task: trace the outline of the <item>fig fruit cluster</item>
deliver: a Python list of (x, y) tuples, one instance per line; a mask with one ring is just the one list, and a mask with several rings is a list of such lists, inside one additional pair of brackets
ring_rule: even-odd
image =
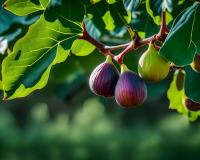
[(157, 82), (162, 80), (169, 74), (170, 65), (163, 57), (159, 55), (157, 50), (154, 48), (153, 44), (149, 44), (149, 46), (146, 52), (144, 52), (139, 61), (138, 67), (138, 71), (139, 75), (136, 73), (128, 69), (126, 65), (124, 64), (121, 65), (121, 74), (117, 69), (113, 63), (111, 57), (107, 55), (106, 61), (102, 63), (97, 66), (93, 71), (89, 79), (89, 85), (92, 92), (100, 96), (107, 97), (115, 97), (115, 100), (119, 105), (127, 108), (137, 106), (143, 104), (147, 97), (147, 89), (145, 81), (150, 82)]

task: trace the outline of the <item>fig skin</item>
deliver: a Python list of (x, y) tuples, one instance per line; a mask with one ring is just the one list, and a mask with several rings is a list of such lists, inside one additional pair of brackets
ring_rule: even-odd
[(184, 87), (185, 74), (183, 70), (178, 70), (175, 72), (179, 72), (177, 74), (176, 84), (178, 91), (181, 91)]
[(200, 73), (200, 55), (199, 54), (195, 54), (195, 56), (193, 62), (190, 64), (193, 70), (199, 73)]
[(149, 48), (143, 54), (140, 58), (139, 60), (138, 67), (138, 72), (139, 74), (145, 81), (155, 83), (162, 80), (167, 77), (167, 76), (169, 72), (170, 67), (170, 63), (167, 62), (163, 57), (159, 55), (157, 50), (154, 48), (153, 44), (149, 44)]
[(128, 70), (128, 69), (123, 63), (121, 66), (121, 75), (117, 83), (115, 90), (115, 99), (118, 104), (123, 107), (129, 108), (137, 106), (143, 104), (147, 97), (147, 88), (145, 83), (135, 72)]
[(115, 88), (117, 82), (119, 78), (119, 72), (115, 66), (114, 65), (110, 56), (107, 56), (107, 57), (106, 61), (100, 64), (95, 68), (91, 74), (90, 78), (89, 79), (89, 86), (92, 92), (100, 96), (107, 97), (112, 97), (114, 96)]
[(196, 102), (195, 102), (192, 100), (188, 98), (186, 98), (185, 101), (185, 106), (186, 106), (188, 110), (193, 111), (199, 111), (200, 109), (200, 104)]

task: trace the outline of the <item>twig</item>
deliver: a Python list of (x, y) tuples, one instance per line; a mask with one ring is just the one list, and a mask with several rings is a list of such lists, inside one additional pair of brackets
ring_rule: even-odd
[[(83, 34), (80, 38), (88, 41), (94, 45), (95, 45), (98, 50), (103, 54), (106, 55), (110, 55), (117, 63), (122, 64), (124, 56), (129, 53), (129, 52), (145, 45), (150, 43), (154, 43), (155, 41), (159, 41), (164, 42), (167, 36), (169, 31), (168, 31), (166, 23), (166, 11), (163, 11), (162, 14), (162, 20), (160, 28), (160, 31), (156, 34), (150, 37), (143, 39), (141, 39), (136, 31), (134, 31), (134, 38), (132, 35), (132, 39), (129, 43), (113, 46), (109, 46), (104, 44), (90, 36), (86, 29), (84, 21), (82, 25), (83, 29)], [(115, 50), (119, 50), (117, 49), (124, 49), (122, 52), (117, 55), (114, 55), (111, 51)], [(155, 46), (155, 48), (159, 50), (160, 48)]]

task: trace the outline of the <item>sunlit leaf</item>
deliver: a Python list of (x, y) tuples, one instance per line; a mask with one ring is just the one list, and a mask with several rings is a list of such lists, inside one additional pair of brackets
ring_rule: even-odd
[(3, 6), (8, 10), (13, 13), (17, 15), (22, 16), (38, 11), (43, 10), (45, 10), (49, 2), (49, 0), (19, 0), (21, 1), (17, 0), (7, 0), (4, 4)]
[(58, 20), (53, 22), (49, 22), (45, 20), (44, 16), (40, 16), (42, 17), (34, 24), (30, 28), (26, 36), (21, 39), (16, 43), (12, 52), (3, 62), (2, 67), (2, 78), (4, 93), (4, 98), (9, 99), (17, 98), (26, 96), (35, 90), (43, 88), (46, 84), (48, 80), (49, 74), (52, 66), (57, 63), (63, 62), (67, 57), (69, 53), (69, 47), (73, 40), (78, 37), (81, 32), (81, 26), (65, 19), (67, 25), (68, 24), (69, 28), (62, 26), (62, 23)]
[(102, 18), (105, 24), (107, 30), (112, 31), (114, 30), (115, 26), (114, 21), (111, 15), (110, 11), (107, 11), (103, 17)]
[(78, 39), (74, 41), (71, 48), (71, 52), (77, 56), (84, 56), (88, 55), (94, 51), (96, 47), (92, 44), (85, 40), (81, 39)]
[[(163, 5), (165, 4), (163, 0), (146, 0), (146, 9), (148, 13), (157, 25), (160, 25), (161, 23), (161, 14), (163, 9)], [(170, 13), (166, 12), (166, 20), (167, 24), (172, 21), (172, 17)]]
[(182, 88), (178, 88), (179, 83), (185, 83), (184, 81), (180, 80), (179, 76), (182, 74), (184, 74), (183, 71), (177, 70), (174, 74), (173, 81), (171, 82), (170, 87), (167, 93), (168, 98), (170, 103), (169, 106), (170, 109), (174, 109), (178, 112), (186, 116), (187, 116), (190, 121), (195, 121), (200, 115), (200, 111), (197, 112), (189, 111), (186, 107), (184, 103), (185, 97), (186, 99), (184, 84), (183, 87)]

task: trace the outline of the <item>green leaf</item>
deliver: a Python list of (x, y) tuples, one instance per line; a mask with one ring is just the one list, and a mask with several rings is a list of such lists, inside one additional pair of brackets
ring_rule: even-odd
[(63, 26), (62, 22), (58, 19), (52, 22), (46, 20), (44, 16), (41, 16), (39, 20), (34, 24), (30, 28), (27, 34), (15, 44), (13, 51), (4, 59), (2, 66), (2, 78), (4, 94), (4, 99), (12, 99), (26, 96), (35, 90), (43, 88), (46, 84), (48, 80), (49, 74), (51, 69), (54, 64), (62, 62), (67, 58), (71, 44), (82, 32), (81, 25), (78, 23), (73, 22), (67, 19), (62, 18), (65, 22), (65, 26)]
[[(170, 101), (170, 106), (169, 104), (170, 109), (175, 109), (180, 113), (185, 114), (187, 113), (187, 109), (184, 107), (183, 103), (184, 97), (185, 99), (185, 94), (184, 87), (183, 87), (180, 89), (178, 89), (177, 84), (178, 83), (177, 80), (178, 74), (183, 74), (179, 72), (182, 72), (180, 71), (176, 71), (174, 74), (173, 80), (170, 85), (170, 87), (168, 91), (167, 95)], [(183, 83), (182, 81), (181, 83)]]
[(126, 9), (126, 10), (131, 12), (138, 8), (142, 1), (140, 0), (123, 0), (124, 5)]
[(197, 2), (187, 9), (180, 15), (179, 16), (174, 23), (171, 30), (164, 43), (160, 51), (160, 54), (167, 58), (170, 61), (179, 66), (183, 66), (191, 63), (196, 52), (199, 51), (200, 45), (200, 38), (199, 40), (200, 34), (199, 30), (200, 22), (200, 3)]
[[(168, 2), (164, 3), (166, 1), (160, 0), (146, 0), (146, 9), (148, 13), (151, 17), (154, 20), (155, 24), (160, 25), (161, 23), (161, 19), (162, 7), (165, 6), (166, 9), (166, 6), (165, 5), (169, 4), (171, 2), (172, 3), (173, 3), (172, 0), (170, 0), (170, 2)], [(166, 12), (166, 20), (167, 24), (172, 21), (172, 17), (170, 13)]]
[(185, 87), (185, 91), (187, 96), (191, 99), (195, 101), (200, 103), (200, 96), (199, 91), (200, 85), (199, 81), (200, 83), (200, 73), (195, 72), (190, 66), (186, 66), (188, 67), (185, 67), (186, 74)]
[(89, 36), (91, 36), (95, 39), (99, 39), (99, 38), (101, 35), (101, 33), (98, 29), (90, 19), (86, 17), (84, 20), (86, 27), (87, 32), (91, 35)]
[(142, 4), (138, 6), (137, 9), (133, 9), (132, 13), (131, 11), (132, 17), (131, 22), (130, 24), (132, 28), (140, 32), (144, 32), (143, 34), (143, 38), (144, 36), (147, 37), (152, 36), (152, 35), (157, 33), (159, 29), (159, 26), (156, 25), (153, 20), (150, 16), (146, 11), (146, 7), (145, 4)]
[(87, 17), (91, 19), (96, 27), (102, 32), (105, 32), (105, 29), (109, 31), (113, 31), (114, 30), (118, 27), (120, 28), (120, 27), (124, 26), (125, 23), (129, 23), (129, 20), (128, 22), (126, 21), (130, 19), (129, 16), (131, 15), (128, 15), (127, 11), (126, 11), (122, 0), (109, 0), (111, 1), (101, 0), (100, 2), (96, 3), (92, 3), (92, 1), (84, 0), (83, 1), (86, 6)]
[(3, 85), (1, 80), (0, 83), (0, 90), (3, 90)]
[(71, 52), (77, 56), (86, 56), (93, 52), (94, 51), (96, 47), (92, 44), (85, 40), (81, 39), (78, 39), (74, 41), (71, 48)]
[(3, 6), (9, 11), (19, 16), (24, 16), (37, 11), (44, 10), (45, 10), (49, 2), (49, 0), (19, 0), (21, 1), (17, 0), (7, 0), (4, 4)]
[(103, 17), (102, 18), (105, 24), (107, 30), (109, 31), (113, 31), (115, 28), (114, 20), (113, 19), (111, 15), (110, 11), (107, 11)]
[(106, 0), (108, 4), (111, 4), (116, 3), (116, 0)]
[(184, 83), (184, 78), (181, 82), (180, 79), (181, 78), (177, 78), (182, 74), (184, 74), (183, 71), (177, 70), (174, 74), (173, 80), (170, 85), (170, 87), (167, 93), (168, 98), (170, 103), (169, 106), (170, 109), (174, 109), (178, 112), (188, 117), (189, 121), (195, 121), (198, 117), (200, 115), (200, 111), (197, 112), (189, 111), (186, 107), (184, 103), (185, 97), (186, 99), (185, 91), (184, 87), (180, 88), (179, 89), (177, 84), (181, 85), (178, 83)]

